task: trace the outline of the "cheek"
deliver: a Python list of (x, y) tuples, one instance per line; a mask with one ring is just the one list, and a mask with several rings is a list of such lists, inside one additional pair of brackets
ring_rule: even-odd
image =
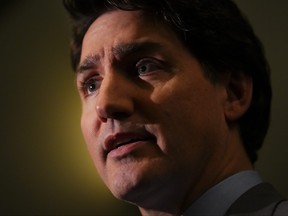
[(93, 132), (93, 126), (91, 118), (88, 117), (90, 116), (86, 114), (88, 113), (83, 112), (81, 118), (81, 127), (82, 133), (86, 142), (87, 145), (91, 144), (90, 143), (90, 141), (93, 135), (92, 130)]
[(91, 114), (84, 112), (83, 111), (81, 118), (81, 128), (83, 136), (89, 152), (95, 164), (95, 165), (99, 164), (100, 155), (99, 154), (99, 150), (98, 135), (97, 137), (98, 132), (95, 121), (95, 118)]
[(94, 162), (95, 160), (95, 145), (92, 143), (95, 142), (93, 131), (92, 129), (93, 127), (91, 120), (84, 115), (82, 115), (81, 120), (81, 128), (83, 136), (89, 152)]
[(89, 101), (87, 102), (82, 102), (82, 109), (81, 122), (80, 122), (82, 133), (86, 142), (86, 143), (88, 146), (89, 147), (93, 141), (95, 143), (97, 136), (98, 136), (101, 124), (97, 117), (95, 101)]
[(101, 145), (99, 140), (101, 140), (98, 135), (99, 133), (96, 126), (95, 119), (91, 115), (83, 113), (81, 119), (81, 127), (84, 139), (90, 156), (97, 171), (101, 178), (105, 181), (106, 177), (105, 172), (105, 158), (103, 154), (101, 152)]
[(182, 80), (181, 84), (176, 82), (171, 82), (154, 92), (151, 96), (153, 103), (157, 104), (156, 108), (155, 117), (159, 123), (159, 127), (158, 137), (160, 137), (162, 148), (171, 148), (176, 152), (181, 152), (183, 149), (189, 151), (189, 149), (193, 151), (197, 148), (201, 148), (205, 145), (208, 145), (212, 142), (206, 137), (211, 137), (216, 138), (217, 131), (223, 121), (220, 104), (217, 100), (217, 93), (214, 87), (205, 83), (186, 83)]

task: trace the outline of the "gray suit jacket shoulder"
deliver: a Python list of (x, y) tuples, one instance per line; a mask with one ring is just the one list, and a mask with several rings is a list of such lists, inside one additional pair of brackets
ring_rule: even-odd
[(288, 203), (273, 187), (273, 186), (267, 183), (263, 183), (256, 186), (249, 190), (234, 202), (225, 215), (234, 216), (288, 216)]

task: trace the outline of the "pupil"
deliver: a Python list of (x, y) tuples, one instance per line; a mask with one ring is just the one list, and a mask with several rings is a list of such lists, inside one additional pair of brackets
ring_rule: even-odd
[(95, 84), (90, 84), (89, 87), (90, 92), (91, 91), (95, 90)]
[(147, 67), (145, 66), (141, 66), (140, 70), (141, 72), (145, 72), (147, 69)]

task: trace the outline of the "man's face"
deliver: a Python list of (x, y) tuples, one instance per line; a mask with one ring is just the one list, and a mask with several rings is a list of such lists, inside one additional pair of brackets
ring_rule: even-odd
[(79, 70), (77, 74), (77, 81), (83, 105), (81, 125), (85, 140), (96, 167), (102, 179), (115, 196), (129, 201), (141, 203), (147, 195), (152, 200), (155, 193), (166, 193), (169, 197), (168, 187), (175, 193), (183, 193), (188, 190), (191, 185), (195, 185), (205, 175), (215, 176), (213, 172), (218, 172), (217, 161), (221, 160), (225, 151), (225, 135), (227, 130), (223, 110), (225, 94), (225, 89), (219, 84), (212, 84), (204, 75), (203, 69), (198, 62), (184, 47), (173, 32), (165, 25), (144, 19), (140, 12), (112, 11), (101, 16), (91, 25), (84, 38)]

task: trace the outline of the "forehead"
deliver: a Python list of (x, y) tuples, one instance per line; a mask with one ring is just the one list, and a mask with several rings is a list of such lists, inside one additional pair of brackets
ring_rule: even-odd
[(135, 26), (140, 24), (142, 25), (146, 22), (148, 22), (148, 18), (145, 18), (144, 13), (141, 11), (127, 11), (116, 9), (114, 10), (108, 11), (99, 16), (90, 26), (86, 34), (88, 34), (92, 33), (96, 31), (100, 31), (104, 29), (107, 30), (116, 30), (129, 27), (135, 27)]
[(83, 41), (82, 47), (81, 60), (87, 55), (96, 54), (91, 52), (101, 53), (108, 49), (112, 50), (114, 46), (117, 46), (117, 44), (126, 43), (124, 44), (138, 42), (149, 40), (155, 42), (168, 43), (172, 43), (170, 42), (176, 43), (178, 39), (176, 35), (168, 25), (162, 21), (150, 18), (147, 14), (145, 15), (140, 11), (130, 11), (114, 10), (105, 13), (98, 17), (91, 25), (85, 35)]

